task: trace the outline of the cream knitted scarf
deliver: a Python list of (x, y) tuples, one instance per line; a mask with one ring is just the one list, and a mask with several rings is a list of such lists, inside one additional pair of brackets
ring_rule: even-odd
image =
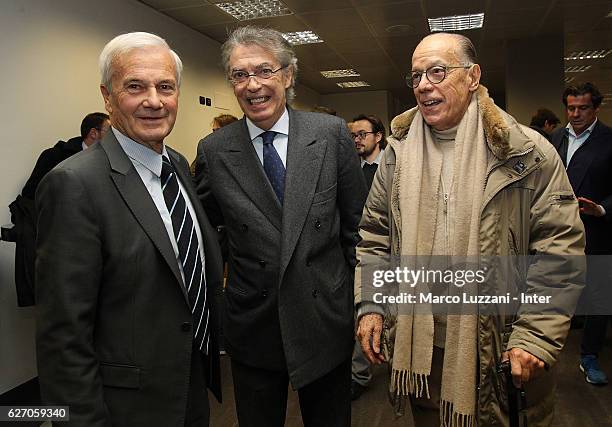
[[(392, 208), (400, 219), (400, 244), (402, 259), (431, 255), (436, 227), (438, 198), (442, 196), (440, 190), (442, 155), (420, 113), (416, 113), (404, 143), (399, 145), (392, 189)], [(480, 215), (486, 176), (486, 170), (489, 153), (484, 134), (482, 116), (475, 93), (467, 110), (457, 129), (451, 197), (455, 235), (452, 256), (478, 255)], [(477, 348), (477, 315), (448, 315), (441, 391), (441, 426), (476, 426)], [(432, 360), (434, 327), (433, 314), (417, 314), (409, 307), (408, 312), (402, 311), (397, 320), (392, 364), (391, 391), (400, 400), (405, 399), (409, 393), (417, 397), (429, 396), (428, 384)]]

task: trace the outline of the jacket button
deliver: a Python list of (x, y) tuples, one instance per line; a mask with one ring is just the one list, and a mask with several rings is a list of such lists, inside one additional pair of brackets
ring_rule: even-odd
[(191, 330), (191, 323), (187, 322), (185, 322), (181, 324), (181, 330), (185, 332), (187, 332)]
[(242, 224), (240, 227), (241, 231), (243, 232), (247, 232), (248, 230), (248, 226), (246, 224)]
[(311, 265), (311, 261), (309, 260), (306, 261), (306, 266), (310, 267)]
[(318, 292), (317, 288), (316, 290), (315, 288), (312, 292), (312, 296), (315, 298), (317, 298)]
[(259, 260), (259, 264), (261, 268), (265, 268), (266, 266), (266, 262), (263, 260)]
[(535, 160), (536, 162), (540, 162), (541, 160), (541, 158), (540, 157), (536, 157)]
[(315, 223), (314, 225), (317, 230), (321, 228), (321, 222), (317, 219), (316, 221), (315, 219)]
[(268, 296), (268, 291), (267, 289), (263, 289), (261, 292), (262, 297), (264, 297), (264, 298)]

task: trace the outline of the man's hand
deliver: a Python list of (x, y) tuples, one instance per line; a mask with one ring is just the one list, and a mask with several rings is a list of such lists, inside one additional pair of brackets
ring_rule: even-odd
[(502, 354), (502, 362), (510, 359), (511, 368), (511, 372), (513, 379), (513, 383), (516, 388), (520, 388), (526, 383), (540, 375), (547, 365), (541, 360), (524, 350), (519, 348), (513, 348)]
[[(385, 359), (381, 352), (380, 344), (383, 322), (383, 317), (379, 314), (370, 313), (362, 316), (359, 321), (357, 333), (357, 338), (365, 355), (370, 363), (377, 365), (385, 362)], [(372, 340), (372, 345), (370, 345), (370, 340)]]
[(605, 212), (602, 206), (586, 198), (582, 197), (578, 197), (579, 207), (580, 213), (593, 216), (598, 217), (604, 216)]

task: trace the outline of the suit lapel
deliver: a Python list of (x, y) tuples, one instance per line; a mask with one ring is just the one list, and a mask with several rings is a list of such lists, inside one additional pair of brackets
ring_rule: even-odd
[(108, 132), (106, 138), (100, 143), (107, 154), (111, 168), (111, 178), (121, 196), (132, 213), (145, 232), (159, 251), (173, 273), (188, 305), (187, 295), (182, 283), (182, 279), (175, 254), (165, 227), (156, 206), (138, 173), (112, 133)]
[(300, 114), (288, 108), (289, 112), (289, 135), (287, 151), (287, 166), (282, 227), (281, 260), (281, 279), (294, 250), (301, 233), (313, 199), (327, 145), (325, 140), (317, 138), (314, 128), (305, 124), (300, 118)]
[(567, 157), (568, 143), (568, 139), (567, 130), (564, 130), (561, 134), (559, 139), (556, 143), (553, 139), (553, 144), (555, 147), (561, 158), (563, 163), (567, 170)]
[(245, 119), (242, 119), (243, 123), (238, 127), (239, 131), (228, 139), (226, 150), (218, 154), (220, 158), (227, 168), (229, 172), (238, 183), (245, 193), (258, 208), (280, 232), (281, 226), (282, 211), (281, 206), (268, 180), (250, 138), (247, 128)]

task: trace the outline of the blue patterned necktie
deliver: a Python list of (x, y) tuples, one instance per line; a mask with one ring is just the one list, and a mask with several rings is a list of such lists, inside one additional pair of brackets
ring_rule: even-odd
[(276, 149), (273, 144), (274, 139), (277, 133), (273, 131), (266, 131), (260, 135), (263, 140), (263, 164), (264, 170), (273, 189), (281, 205), (283, 205), (285, 181), (285, 168), (281, 159)]
[(195, 225), (178, 184), (178, 180), (174, 168), (167, 157), (162, 156), (162, 170), (160, 178), (164, 200), (171, 216), (173, 230), (179, 252), (179, 258), (181, 262), (184, 276), (184, 285), (188, 295), (189, 304), (192, 311), (194, 326), (194, 343), (203, 353), (208, 354), (209, 334), (208, 326), (209, 316), (209, 308), (206, 301), (206, 284), (198, 237), (196, 232)]

